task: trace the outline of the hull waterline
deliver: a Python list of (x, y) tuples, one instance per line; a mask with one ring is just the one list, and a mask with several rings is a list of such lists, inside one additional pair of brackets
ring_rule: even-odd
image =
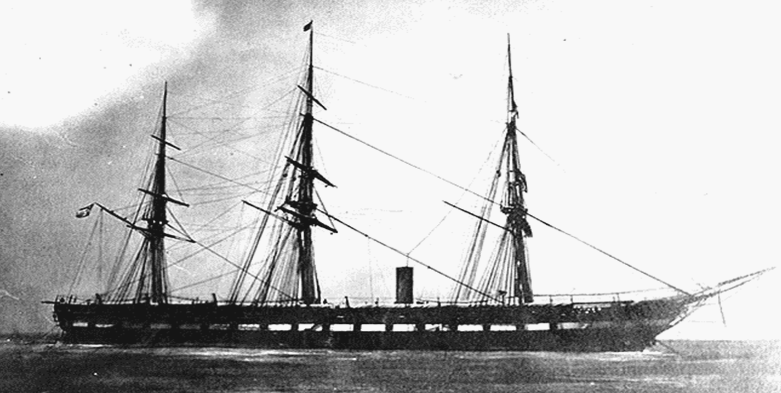
[(686, 305), (676, 300), (657, 300), (642, 302), (611, 303), (600, 305), (560, 305), (455, 307), (378, 307), (350, 308), (229, 306), (210, 303), (190, 305), (155, 305), (141, 304), (111, 305), (55, 304), (55, 316), (63, 332), (62, 342), (74, 344), (98, 344), (144, 346), (203, 346), (269, 348), (377, 350), (562, 351), (576, 352), (640, 351), (654, 343), (657, 335), (671, 327)]

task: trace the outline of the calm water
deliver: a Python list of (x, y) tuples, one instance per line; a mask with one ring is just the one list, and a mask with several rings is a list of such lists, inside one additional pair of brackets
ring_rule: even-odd
[(662, 346), (641, 353), (562, 354), (554, 353), (488, 352), (344, 351), (260, 350), (205, 348), (151, 349), (124, 349), (107, 347), (51, 345), (5, 338), (0, 345), (0, 392), (371, 392), (686, 392), (781, 392), (781, 342), (667, 342), (678, 354)]

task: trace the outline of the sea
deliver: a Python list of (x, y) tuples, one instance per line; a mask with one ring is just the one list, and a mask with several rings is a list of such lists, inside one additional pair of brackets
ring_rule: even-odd
[(127, 348), (107, 346), (65, 345), (45, 339), (14, 336), (3, 338), (0, 344), (0, 391), (5, 392), (406, 392), (726, 392), (781, 392), (781, 341), (667, 341), (641, 352), (617, 353), (386, 351), (276, 350), (225, 348)]

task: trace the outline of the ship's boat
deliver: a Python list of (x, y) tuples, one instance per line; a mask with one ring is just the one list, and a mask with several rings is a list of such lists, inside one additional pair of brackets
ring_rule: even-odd
[[(87, 217), (94, 208), (130, 228), (116, 260), (120, 262), (105, 290), (86, 300), (69, 293), (50, 300), (63, 342), (153, 346), (226, 346), (280, 348), (570, 351), (639, 351), (653, 344), (658, 334), (676, 325), (709, 299), (761, 276), (765, 269), (694, 291), (683, 290), (598, 249), (607, 256), (666, 286), (667, 295), (637, 300), (615, 293), (585, 296), (543, 297), (534, 294), (526, 244), (535, 223), (568, 234), (529, 212), (526, 206), (527, 179), (521, 169), (516, 122), (518, 117), (508, 43), (507, 118), (498, 160), (486, 194), (448, 182), (484, 202), (477, 212), (448, 202), (453, 210), (474, 222), (473, 237), (464, 245), (466, 258), (457, 274), (449, 274), (388, 244), (325, 210), (315, 186), (335, 186), (314, 165), (313, 126), (344, 132), (313, 116), (325, 107), (314, 94), (313, 30), (311, 22), (304, 29), (310, 36), (302, 83), (292, 87), (299, 96), (294, 110), (296, 122), (288, 139), (279, 140), (278, 170), (272, 172), (274, 180), (262, 203), (244, 200), (242, 205), (258, 217), (241, 263), (216, 251), (214, 246), (230, 236), (208, 242), (191, 235), (172, 215), (171, 210), (189, 206), (172, 194), (167, 180), (169, 159), (190, 166), (170, 153), (179, 149), (169, 137), (168, 88), (163, 93), (161, 115), (152, 138), (155, 150), (144, 185), (138, 189), (142, 202), (129, 215), (95, 202), (78, 211), (77, 217)], [(388, 302), (373, 301), (351, 305), (349, 294), (336, 304), (323, 298), (315, 262), (313, 231), (337, 233), (337, 229), (357, 232), (376, 245), (404, 254), (407, 264), (396, 268), (395, 300)], [(197, 252), (226, 264), (231, 270), (214, 275), (233, 278), (228, 294), (210, 294), (205, 300), (175, 296), (168, 273), (181, 262), (168, 260), (168, 251), (181, 243), (201, 247)], [(424, 302), (415, 300), (412, 263), (435, 273), (452, 282), (451, 297)], [(205, 169), (229, 186), (252, 186)], [(128, 252), (131, 237), (138, 237), (136, 253)], [(493, 247), (489, 258), (481, 251)], [(374, 151), (396, 157), (373, 146)], [(401, 163), (422, 170), (408, 161)]]

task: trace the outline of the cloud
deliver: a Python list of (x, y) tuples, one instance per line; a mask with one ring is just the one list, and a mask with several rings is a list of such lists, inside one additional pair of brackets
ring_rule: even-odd
[(188, 58), (202, 39), (212, 32), (214, 21), (212, 14), (193, 6), (189, 1), (85, 2), (50, 2), (24, 2), (4, 3), (0, 12), (0, 35), (14, 38), (6, 41), (0, 72), (2, 91), (0, 95), (0, 109), (4, 114), (2, 124), (46, 132), (53, 125), (75, 114), (93, 112), (132, 89), (152, 67), (161, 68)]

